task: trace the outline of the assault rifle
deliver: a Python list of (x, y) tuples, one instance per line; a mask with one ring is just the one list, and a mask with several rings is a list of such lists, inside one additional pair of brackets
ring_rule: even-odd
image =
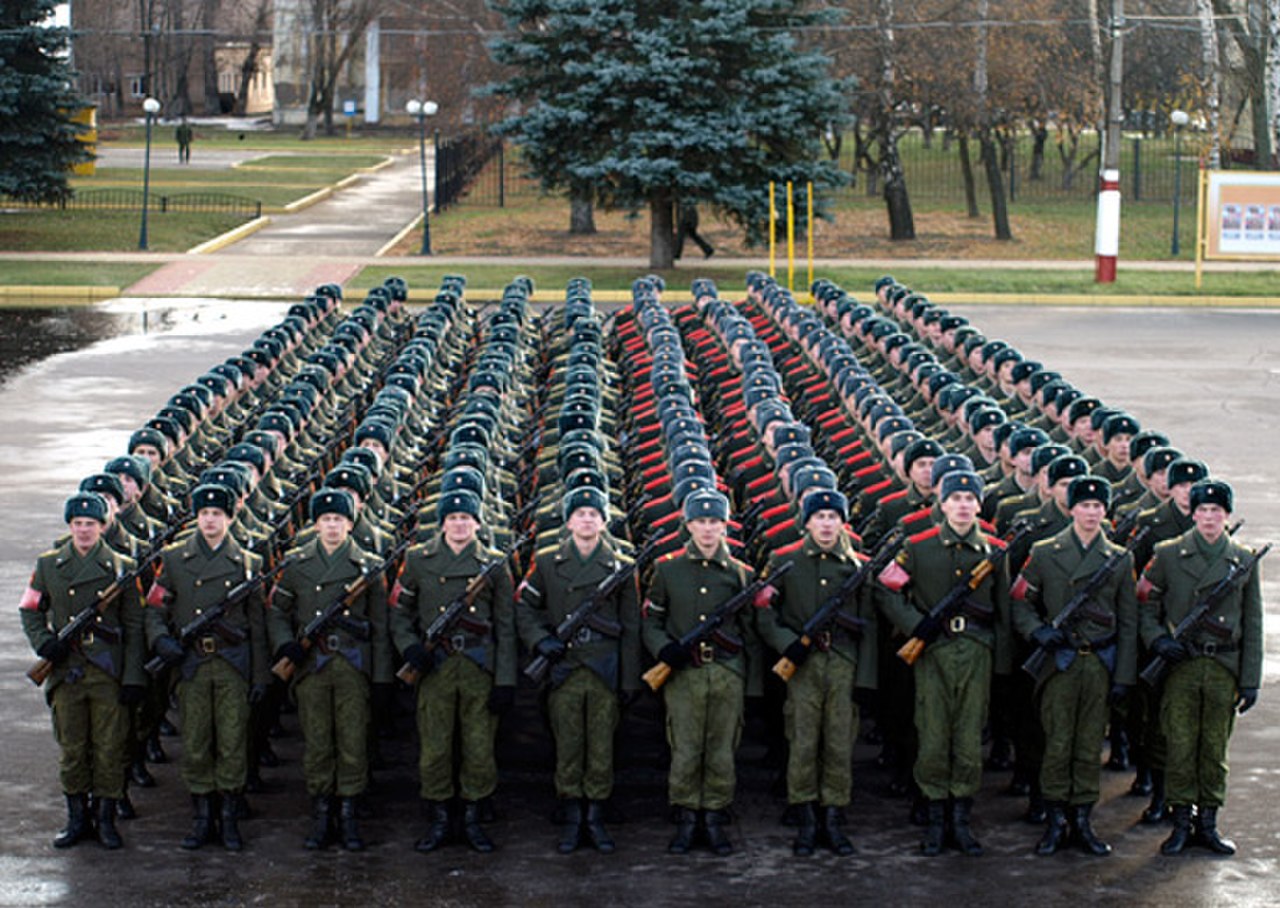
[[(1232, 566), (1226, 575), (1199, 599), (1173, 630), (1172, 637), (1179, 642), (1185, 641), (1193, 630), (1203, 629), (1222, 639), (1230, 639), (1231, 629), (1209, 621), (1209, 615), (1213, 608), (1226, 597), (1239, 580), (1247, 576), (1254, 567), (1271, 549), (1271, 544), (1267, 544), (1247, 559)], [(1150, 686), (1157, 687), (1162, 681), (1168, 669), (1168, 660), (1156, 655), (1140, 673), (1140, 678)]]
[[(589, 628), (607, 636), (616, 637), (621, 633), (621, 625), (598, 614), (600, 607), (625, 583), (630, 582), (639, 569), (656, 555), (656, 539), (650, 539), (631, 561), (618, 567), (599, 584), (573, 611), (566, 615), (553, 631), (553, 635), (563, 643), (567, 644), (582, 631)], [(553, 661), (544, 655), (538, 654), (523, 668), (523, 674), (536, 683), (541, 683), (545, 678)]]
[[(757, 594), (768, 585), (794, 568), (794, 561), (787, 561), (779, 566), (769, 577), (757, 579), (720, 605), (704, 619), (678, 639), (677, 643), (684, 651), (695, 651), (705, 644), (714, 643), (732, 654), (737, 654), (744, 645), (742, 640), (726, 631), (723, 627), (743, 608), (754, 601)], [(659, 660), (654, 666), (642, 675), (643, 679), (656, 693), (669, 678), (672, 672), (671, 666)]]
[[(869, 559), (855, 572), (849, 575), (802, 626), (800, 641), (807, 649), (834, 624), (854, 635), (860, 635), (864, 628), (865, 620), (847, 613), (844, 609), (846, 603), (869, 579), (878, 575), (894, 557), (904, 541), (905, 531), (899, 525), (883, 538), (873, 551)], [(785, 681), (789, 681), (797, 669), (796, 665), (784, 656), (773, 667), (773, 672)]]
[[(1053, 628), (1067, 632), (1079, 618), (1088, 617), (1100, 623), (1109, 625), (1114, 623), (1114, 617), (1109, 611), (1089, 610), (1094, 597), (1126, 557), (1149, 531), (1150, 527), (1145, 527), (1131, 538), (1129, 545), (1123, 550), (1112, 553), (1085, 582), (1049, 623)], [(1022, 669), (1032, 677), (1038, 686), (1052, 674), (1054, 664), (1050, 658), (1052, 651), (1043, 646), (1038, 646), (1023, 663)]]
[(971, 593), (998, 568), (1008, 551), (1031, 532), (1031, 526), (1026, 521), (1018, 521), (1005, 538), (1003, 546), (996, 546), (990, 554), (971, 569), (968, 574), (937, 602), (922, 622), (927, 630), (920, 636), (913, 636), (897, 652), (898, 657), (909, 665), (913, 665), (923, 651), (926, 645), (936, 639), (942, 631), (944, 624), (963, 610)]

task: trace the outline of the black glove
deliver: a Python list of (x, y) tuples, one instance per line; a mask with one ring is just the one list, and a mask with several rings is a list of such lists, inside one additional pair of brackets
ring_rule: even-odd
[(808, 657), (810, 650), (799, 638), (787, 646), (782, 655), (795, 666), (800, 666)]
[(1130, 686), (1125, 684), (1114, 683), (1111, 688), (1108, 700), (1109, 705), (1113, 706), (1117, 706), (1123, 702), (1130, 692)]
[(173, 637), (169, 635), (163, 635), (156, 640), (153, 646), (154, 653), (168, 666), (182, 661), (184, 654), (181, 644)]
[(622, 690), (618, 692), (618, 700), (619, 704), (622, 709), (627, 709), (638, 699), (640, 692), (637, 690)]
[(424, 673), (430, 669), (432, 665), (431, 655), (421, 643), (415, 642), (406, 647), (402, 654), (405, 660), (415, 669), (419, 672)]
[(1189, 658), (1190, 654), (1185, 645), (1169, 635), (1162, 635), (1154, 640), (1151, 645), (1151, 649), (1155, 655), (1160, 657), (1170, 664), (1179, 663)]
[(554, 635), (547, 635), (539, 641), (534, 647), (536, 654), (553, 661), (562, 658), (565, 654), (567, 649), (566, 644)]
[(145, 686), (141, 685), (126, 684), (121, 687), (118, 694), (118, 703), (127, 707), (132, 707), (136, 706), (142, 702), (146, 691)]
[(288, 659), (295, 667), (300, 665), (305, 661), (307, 654), (307, 650), (297, 641), (289, 641), (278, 648), (274, 658), (278, 662), (283, 659)]
[(1236, 708), (1239, 714), (1244, 714), (1256, 704), (1259, 693), (1259, 688), (1241, 688), (1236, 703)]
[(250, 686), (247, 699), (250, 705), (256, 705), (260, 703), (265, 699), (267, 690), (267, 684), (256, 683)]
[(911, 633), (911, 637), (928, 643), (934, 641), (940, 636), (942, 629), (941, 623), (936, 619), (930, 616), (924, 616), (913, 629)]
[(1068, 639), (1062, 630), (1049, 624), (1044, 624), (1034, 630), (1031, 634), (1031, 639), (1039, 646), (1049, 650), (1064, 648), (1068, 643)]
[(41, 658), (50, 662), (55, 663), (61, 660), (67, 655), (68, 649), (67, 644), (61, 641), (56, 635), (40, 645), (36, 651), (37, 655)]
[(515, 691), (514, 686), (493, 686), (488, 699), (487, 707), (492, 714), (502, 716), (509, 712), (514, 705)]
[(674, 641), (664, 645), (658, 654), (658, 659), (673, 669), (681, 669), (690, 665), (692, 660), (689, 651)]

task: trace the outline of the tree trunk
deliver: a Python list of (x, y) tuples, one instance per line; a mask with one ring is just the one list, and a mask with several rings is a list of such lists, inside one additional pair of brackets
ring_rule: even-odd
[(1280, 0), (1267, 0), (1269, 39), (1267, 58), (1267, 77), (1270, 123), (1271, 146), (1274, 153), (1280, 153)]
[(976, 183), (972, 166), (967, 132), (958, 137), (958, 144), (968, 217), (975, 219), (981, 217), (976, 191)]
[(1207, 165), (1211, 169), (1221, 168), (1220, 61), (1216, 26), (1211, 0), (1195, 0), (1196, 12), (1200, 21), (1202, 59), (1201, 82), (1202, 94), (1211, 145)]
[(674, 251), (675, 245), (674, 226), (674, 198), (668, 190), (653, 195), (649, 201), (651, 223), (650, 238), (650, 268), (656, 270), (671, 270), (674, 266)]
[(253, 35), (245, 58), (241, 65), (241, 78), (234, 110), (235, 116), (245, 116), (252, 82), (258, 71), (258, 58), (261, 52), (261, 43), (260, 34), (266, 29), (268, 13), (270, 9), (270, 0), (259, 0), (254, 16)]
[(1041, 123), (1034, 123), (1031, 127), (1033, 138), (1033, 146), (1029, 177), (1030, 181), (1039, 181), (1043, 179), (1043, 171), (1046, 145), (1048, 136), (1048, 127)]
[(592, 235), (597, 233), (594, 217), (593, 200), (591, 190), (588, 186), (575, 188), (572, 192), (570, 198), (570, 221), (569, 234), (574, 235)]
[(894, 241), (915, 239), (914, 222), (904, 174), (901, 163), (894, 126), (896, 99), (896, 47), (893, 26), (895, 11), (895, 0), (878, 0), (877, 15), (880, 74), (875, 129), (879, 155), (878, 170), (881, 180), (890, 223), (890, 236)]
[(981, 155), (991, 199), (993, 214), (994, 237), (999, 240), (1011, 240), (1012, 236), (1009, 221), (1003, 175), (998, 157), (998, 151), (991, 129), (984, 129), (980, 135)]
[(222, 113), (219, 96), (219, 84), (214, 31), (219, 16), (219, 0), (203, 0), (201, 13), (202, 29), (205, 33), (201, 37), (201, 54), (204, 77), (204, 103), (203, 107), (205, 115), (218, 115)]

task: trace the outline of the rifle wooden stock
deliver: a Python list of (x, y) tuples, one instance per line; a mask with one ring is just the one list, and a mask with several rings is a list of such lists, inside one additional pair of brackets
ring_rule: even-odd
[[(928, 641), (912, 636), (897, 652), (897, 656), (903, 660), (907, 665), (914, 665), (924, 650)], [(975, 589), (995, 570), (996, 564), (988, 558), (976, 566), (965, 586), (969, 592)]]
[[(784, 656), (775, 663), (772, 669), (773, 673), (779, 677), (785, 682), (789, 682), (799, 667), (791, 660)], [(799, 640), (806, 649), (812, 647), (812, 639), (807, 635), (802, 635)]]
[(665, 662), (659, 661), (641, 676), (642, 678), (654, 692), (657, 692), (669, 679), (673, 671), (671, 667)]

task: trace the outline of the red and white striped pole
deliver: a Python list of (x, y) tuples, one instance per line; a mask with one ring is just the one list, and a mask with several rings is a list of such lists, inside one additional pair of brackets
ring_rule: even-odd
[(1102, 172), (1098, 200), (1095, 245), (1095, 283), (1112, 283), (1116, 280), (1120, 225), (1121, 198), (1119, 169), (1107, 169)]

